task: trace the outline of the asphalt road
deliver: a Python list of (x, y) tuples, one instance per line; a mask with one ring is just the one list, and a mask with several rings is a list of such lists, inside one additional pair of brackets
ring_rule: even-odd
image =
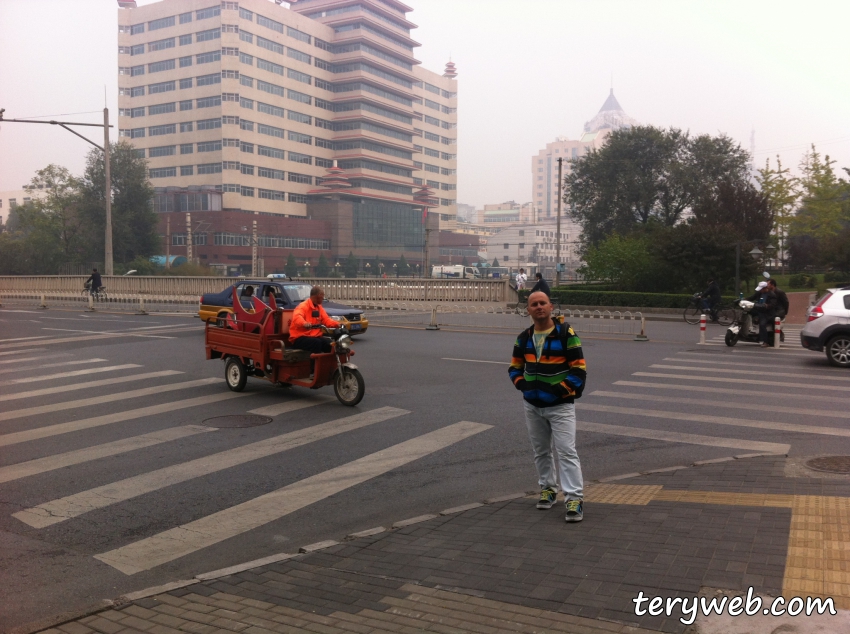
[[(368, 384), (363, 402), (354, 409), (337, 404), (330, 387), (317, 391), (278, 388), (253, 378), (243, 395), (233, 395), (223, 383), (223, 363), (204, 360), (203, 330), (196, 318), (0, 309), (0, 585), (3, 589), (0, 628), (5, 632), (64, 612), (78, 612), (125, 593), (282, 552), (295, 552), (300, 546), (494, 496), (538, 488), (519, 400), (506, 375), (514, 335), (477, 331), (426, 331), (419, 328), (373, 328), (356, 342), (354, 360)], [(793, 455), (850, 454), (846, 393), (850, 373), (828, 366), (823, 356), (799, 349), (797, 333), (789, 332), (787, 349), (725, 348), (720, 327), (709, 327), (709, 346), (697, 346), (697, 327), (661, 322), (651, 323), (650, 342), (634, 342), (628, 337), (583, 336), (589, 386), (577, 407), (579, 421), (578, 446), (586, 481), (739, 454), (790, 451)], [(215, 429), (201, 425), (210, 418), (286, 404), (291, 408), (260, 427)]]

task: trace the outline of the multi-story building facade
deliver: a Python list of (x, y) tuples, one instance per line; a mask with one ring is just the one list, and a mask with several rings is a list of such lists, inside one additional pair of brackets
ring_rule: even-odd
[(571, 172), (570, 160), (583, 156), (592, 149), (599, 149), (604, 145), (607, 137), (612, 131), (622, 127), (637, 125), (637, 121), (625, 114), (612, 91), (596, 115), (585, 124), (583, 132), (579, 139), (570, 139), (565, 136), (556, 137), (555, 142), (549, 143), (532, 158), (531, 163), (533, 203), (538, 211), (539, 222), (543, 222), (556, 217), (559, 191), (558, 176), (558, 158), (562, 159), (562, 177)]
[[(256, 214), (267, 253), (281, 248), (280, 258), (294, 248), (297, 258), (311, 253), (297, 246), (299, 236), (269, 236), (263, 216), (306, 220), (311, 217), (330, 224), (329, 258), (345, 257), (351, 251), (360, 256), (422, 254), (424, 239), (421, 187), (428, 186), (429, 228), (453, 229), (456, 215), (457, 155), (457, 82), (453, 63), (441, 74), (423, 69), (414, 56), (413, 24), (405, 16), (412, 8), (396, 0), (301, 0), (285, 6), (266, 0), (167, 0), (139, 7), (127, 0), (119, 11), (119, 131), (147, 158), (157, 212), (238, 212)], [(329, 194), (322, 185), (335, 161), (344, 174), (345, 192)], [(216, 214), (204, 213), (213, 234), (206, 238), (210, 246), (225, 246), (226, 237), (215, 231)], [(350, 214), (341, 222), (325, 202), (330, 198), (345, 201)]]

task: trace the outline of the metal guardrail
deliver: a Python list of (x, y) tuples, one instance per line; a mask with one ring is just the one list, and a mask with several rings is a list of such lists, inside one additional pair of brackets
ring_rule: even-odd
[[(501, 329), (518, 332), (530, 325), (530, 318), (516, 314), (514, 310), (500, 307), (482, 307), (478, 306), (433, 304), (427, 306), (419, 305), (414, 308), (400, 305), (396, 308), (388, 307), (369, 314), (369, 320), (372, 325), (401, 326), (417, 326), (434, 328), (435, 326)], [(578, 333), (629, 335), (636, 337), (645, 337), (646, 329), (645, 320), (640, 312), (601, 311), (579, 310), (573, 311), (568, 309), (561, 312)]]
[[(327, 278), (306, 277), (293, 280), (323, 286), (328, 299), (344, 301), (398, 301), (483, 302), (502, 302), (515, 301), (516, 292), (510, 287), (507, 280), (488, 280), (401, 278), (378, 279), (360, 278)], [(110, 295), (178, 296), (199, 296), (205, 293), (218, 293), (236, 280), (232, 278), (212, 277), (141, 276), (103, 276), (103, 283)], [(88, 276), (0, 276), (0, 293), (80, 293)]]

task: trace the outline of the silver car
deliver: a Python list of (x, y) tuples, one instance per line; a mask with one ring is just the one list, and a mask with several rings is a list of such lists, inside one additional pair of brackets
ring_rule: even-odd
[(832, 365), (843, 367), (850, 367), (850, 286), (840, 288), (829, 289), (816, 305), (810, 308), (807, 314), (807, 322), (801, 332), (801, 343), (804, 348), (820, 352), (825, 351), (827, 358)]

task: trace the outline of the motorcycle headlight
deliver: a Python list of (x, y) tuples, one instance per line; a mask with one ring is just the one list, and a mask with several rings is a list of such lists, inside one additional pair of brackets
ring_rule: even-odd
[(342, 335), (337, 342), (338, 346), (343, 349), (348, 349), (351, 344), (351, 338), (347, 335)]

